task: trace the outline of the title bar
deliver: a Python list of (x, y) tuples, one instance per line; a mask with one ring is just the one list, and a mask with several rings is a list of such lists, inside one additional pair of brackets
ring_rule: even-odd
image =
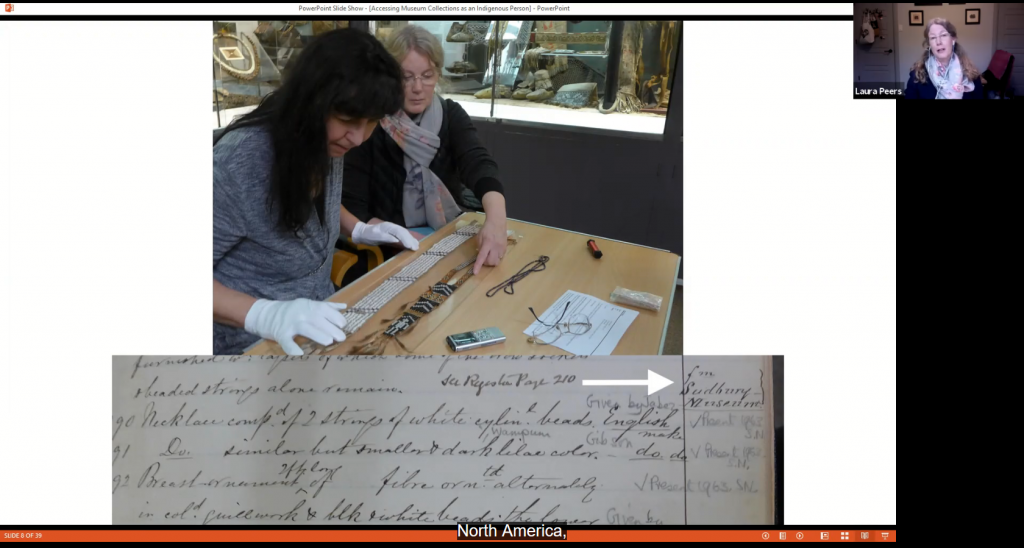
[(854, 4), (846, 3), (623, 3), (608, 4), (586, 3), (439, 3), (417, 4), (377, 3), (305, 3), (301, 4), (261, 3), (183, 3), (127, 4), (19, 3), (6, 4), (7, 9), (0, 11), (0, 21), (5, 16), (219, 16), (274, 16), (287, 17), (308, 16), (312, 17), (335, 16), (370, 17), (459, 15), (457, 16), (522, 16), (527, 15), (553, 17), (568, 16), (635, 16), (639, 15), (678, 16), (684, 15), (727, 16), (797, 15), (806, 16), (852, 16)]

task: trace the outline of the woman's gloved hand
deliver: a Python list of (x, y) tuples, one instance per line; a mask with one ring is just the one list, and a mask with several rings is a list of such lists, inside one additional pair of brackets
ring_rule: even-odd
[(295, 300), (287, 301), (257, 300), (250, 309), (245, 318), (245, 330), (266, 339), (276, 341), (288, 355), (303, 355), (302, 349), (294, 342), (293, 337), (300, 334), (324, 346), (343, 341), (346, 337), (342, 329), (347, 323), (340, 310), (346, 309), (346, 304), (340, 303), (314, 301), (309, 299), (300, 298)]
[(370, 225), (360, 221), (354, 228), (352, 234), (352, 241), (357, 244), (370, 245), (392, 244), (399, 243), (406, 248), (412, 250), (418, 250), (418, 241), (407, 229), (393, 223), (383, 222), (378, 224)]

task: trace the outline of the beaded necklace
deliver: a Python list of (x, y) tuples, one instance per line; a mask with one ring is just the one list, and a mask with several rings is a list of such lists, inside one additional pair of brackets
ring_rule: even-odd
[(212, 39), (223, 38), (227, 38), (235, 40), (245, 51), (248, 54), (251, 65), (246, 71), (240, 71), (227, 64), (214, 53), (214, 59), (226, 73), (240, 80), (249, 81), (256, 79), (259, 75), (260, 71), (260, 60), (257, 47), (251, 38), (248, 35), (240, 34), (244, 41), (237, 36), (230, 34), (215, 34)]

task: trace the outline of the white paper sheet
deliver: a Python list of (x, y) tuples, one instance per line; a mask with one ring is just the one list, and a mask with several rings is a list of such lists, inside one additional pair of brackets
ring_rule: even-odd
[[(543, 324), (536, 321), (523, 332), (530, 337), (539, 332), (541, 341), (554, 341), (553, 346), (574, 354), (584, 356), (610, 356), (630, 325), (638, 316), (639, 312), (620, 307), (588, 295), (569, 290), (539, 317)], [(560, 337), (554, 329), (550, 329), (542, 324), (552, 325), (560, 319), (564, 322), (583, 317), (589, 318), (592, 328), (583, 335), (574, 335), (563, 331)], [(570, 303), (567, 312), (566, 303)]]
[[(763, 463), (771, 451), (767, 439), (751, 434), (751, 417), (766, 416), (758, 403), (762, 371), (758, 364), (701, 364), (686, 382), (680, 356), (600, 357), (564, 356), (307, 356), (299, 357), (119, 356), (113, 358), (113, 525), (386, 525), (561, 521), (620, 525), (770, 523), (771, 477)], [(644, 387), (584, 387), (582, 380), (645, 379), (648, 368), (676, 383), (649, 398)], [(692, 392), (684, 408), (684, 385)], [(731, 412), (716, 412), (724, 404), (734, 407)]]

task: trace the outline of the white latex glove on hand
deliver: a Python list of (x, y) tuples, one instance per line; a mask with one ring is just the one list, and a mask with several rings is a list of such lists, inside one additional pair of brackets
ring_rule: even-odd
[(276, 341), (288, 355), (303, 355), (302, 349), (294, 342), (293, 336), (302, 335), (324, 346), (345, 340), (345, 335), (342, 329), (347, 323), (340, 311), (346, 308), (346, 304), (340, 303), (314, 301), (309, 299), (300, 298), (295, 300), (287, 301), (257, 300), (246, 315), (245, 322), (245, 330), (266, 339)]
[(400, 243), (406, 248), (412, 250), (418, 250), (418, 240), (406, 229), (393, 223), (385, 222), (373, 225), (369, 225), (363, 222), (359, 222), (354, 228), (352, 234), (352, 241), (357, 244), (370, 245), (375, 245)]

